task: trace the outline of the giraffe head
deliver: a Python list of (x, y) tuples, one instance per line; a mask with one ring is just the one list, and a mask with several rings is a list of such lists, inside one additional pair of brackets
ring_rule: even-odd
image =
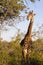
[(28, 15), (27, 16), (27, 20), (32, 20), (33, 21), (34, 20), (34, 16), (37, 14), (33, 13), (33, 11), (30, 11)]

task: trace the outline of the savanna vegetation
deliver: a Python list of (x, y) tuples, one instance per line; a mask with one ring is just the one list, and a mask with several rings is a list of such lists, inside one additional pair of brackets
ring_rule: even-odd
[[(9, 42), (9, 43), (5, 41), (1, 42), (0, 43), (0, 65), (21, 65), (22, 63), (22, 50), (20, 44), (20, 37), (17, 37), (15, 41), (13, 41)], [(31, 52), (30, 51), (30, 47), (29, 50), (29, 54), (28, 52), (29, 57), (30, 65), (43, 65), (43, 39), (39, 39), (35, 41), (32, 43), (33, 48)]]

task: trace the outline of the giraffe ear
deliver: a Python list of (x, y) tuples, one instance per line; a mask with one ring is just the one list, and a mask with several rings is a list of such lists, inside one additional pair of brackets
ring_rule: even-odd
[(36, 15), (35, 13), (34, 16)]

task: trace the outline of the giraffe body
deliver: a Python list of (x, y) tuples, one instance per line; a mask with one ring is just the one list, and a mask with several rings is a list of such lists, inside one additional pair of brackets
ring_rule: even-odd
[(20, 44), (22, 47), (23, 56), (24, 60), (26, 60), (28, 53), (29, 44), (33, 43), (32, 42), (31, 33), (32, 35), (32, 28), (34, 20), (34, 15), (36, 15), (32, 12), (34, 11), (30, 12), (29, 13), (27, 17), (27, 20), (31, 20), (30, 21), (28, 28), (27, 33), (24, 38), (21, 42)]

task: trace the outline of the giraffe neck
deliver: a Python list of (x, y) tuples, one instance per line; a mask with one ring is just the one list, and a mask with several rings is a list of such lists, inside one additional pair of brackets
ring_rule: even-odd
[(32, 31), (33, 21), (31, 19), (29, 24), (27, 33), (25, 37), (30, 36), (31, 36)]

